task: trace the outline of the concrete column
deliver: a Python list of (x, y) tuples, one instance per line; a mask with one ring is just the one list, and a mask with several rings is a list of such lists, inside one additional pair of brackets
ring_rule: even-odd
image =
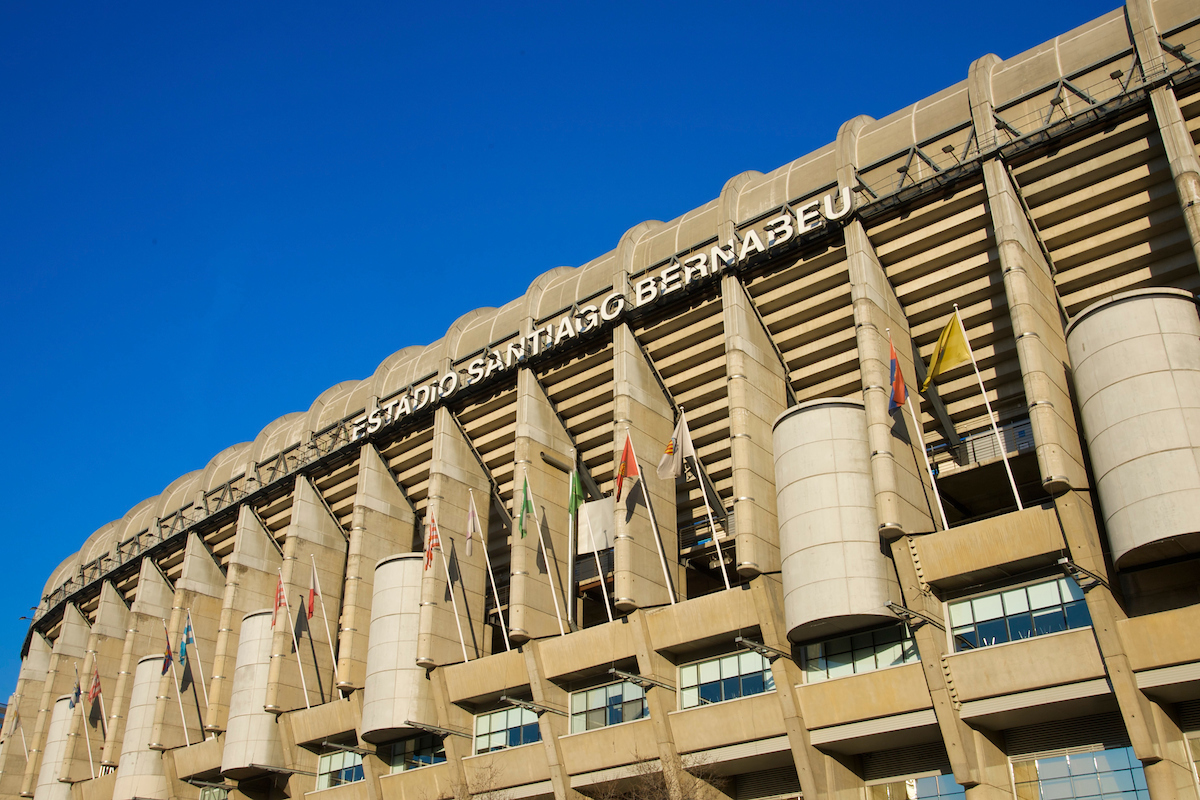
[(922, 667), (943, 741), (956, 781), (967, 788), (972, 800), (1012, 800), (1012, 791), (1005, 754), (991, 739), (972, 728), (962, 720), (945, 659), (949, 653), (945, 631), (947, 625), (943, 615), (943, 605), (918, 575), (913, 537), (892, 540), (890, 544), (906, 607), (935, 620), (936, 624), (923, 623), (912, 626), (912, 633), (917, 645)]
[[(670, 714), (677, 709), (677, 692), (652, 684), (645, 689), (648, 709), (657, 745), (657, 751), (668, 799), (724, 797), (723, 793), (710, 784), (696, 777), (684, 769), (676, 744)], [(645, 611), (636, 611), (629, 616), (627, 624), (633, 625), (632, 638), (638, 665), (637, 674), (671, 685), (677, 684), (677, 672), (674, 665), (654, 648)]]
[[(566, 507), (570, 475), (546, 462), (540, 455), (544, 452), (561, 463), (568, 463), (571, 444), (532, 369), (521, 368), (517, 380), (517, 409), (512, 509), (513, 518), (509, 615), (510, 637), (514, 644), (560, 633), (560, 626), (555, 610), (555, 601), (563, 630), (568, 630), (566, 578), (568, 573), (568, 517)], [(524, 481), (527, 476), (547, 553), (539, 553), (539, 540), (530, 518), (525, 538), (520, 533)]]
[[(270, 675), (264, 706), (275, 713), (306, 707), (303, 687), (307, 687), (309, 705), (319, 705), (332, 699), (335, 694), (332, 657), (319, 602), (312, 619), (308, 620), (301, 607), (306, 606), (311, 586), (314, 556), (331, 634), (339, 624), (347, 551), (348, 539), (307, 476), (300, 475), (296, 478), (291, 516), (283, 549), (282, 579), (290, 608), (290, 618), (284, 619), (289, 612), (281, 609), (274, 629)], [(299, 650), (295, 654), (292, 633), (295, 628)], [(304, 681), (299, 672), (304, 669)]]
[(436, 719), (427, 673), (417, 662), (418, 639), (423, 612), (421, 602), (424, 555), (420, 553), (402, 553), (381, 560), (376, 567), (373, 579), (372, 614), (363, 693), (361, 730), (364, 740), (375, 743), (385, 742), (417, 731), (405, 723), (411, 721), (434, 723)]
[[(919, 449), (925, 446), (923, 429), (915, 424), (907, 408), (891, 411), (889, 330), (910, 393), (915, 381), (911, 337), (907, 318), (876, 254), (863, 223), (854, 217), (843, 228), (846, 248), (858, 352), (871, 455), (871, 465), (880, 531), (886, 536), (931, 532), (935, 526), (931, 484)], [(839, 186), (854, 186), (856, 182), (858, 133), (872, 119), (861, 115), (843, 124), (839, 130), (836, 146)]]
[[(1196, 262), (1200, 266), (1200, 161), (1172, 85), (1168, 82), (1151, 88), (1150, 95), (1153, 110), (1178, 195), (1180, 205)], [(1137, 55), (1147, 78), (1152, 80), (1167, 71), (1151, 0), (1127, 0), (1125, 6), (1126, 17)]]
[[(485, 623), (484, 611), (487, 580), (483, 550), (487, 542), (473, 542), (471, 557), (466, 555), (466, 534), (470, 492), (474, 491), (481, 525), (486, 531), (490, 491), (488, 479), (471, 452), (470, 446), (448, 408), (442, 407), (435, 411), (432, 456), (430, 467), (426, 527), (429, 514), (433, 515), (439, 525), (442, 553), (434, 555), (432, 564), (421, 575), (421, 635), (416, 658), (422, 666), (462, 662), (464, 644), (469, 658), (473, 660), (490, 652), (490, 630)], [(453, 586), (447, 585), (445, 564), (449, 565)], [(464, 641), (458, 638), (460, 625)], [(455, 601), (458, 615), (455, 620)]]
[[(781, 709), (792, 756), (803, 795), (809, 798), (825, 797), (828, 790), (824, 755), (812, 746), (797, 690), (803, 681), (801, 671), (793, 658), (777, 658), (771, 664), (776, 693)], [(768, 576), (752, 582), (751, 589), (764, 645), (786, 651), (792, 650), (788, 637), (786, 623), (781, 613), (785, 603), (780, 582)]]
[(356, 689), (364, 686), (369, 648), (367, 632), (372, 621), (372, 604), (375, 567), (379, 560), (392, 553), (411, 551), (415, 528), (415, 514), (408, 500), (375, 447), (368, 443), (363, 446), (360, 455), (358, 480), (349, 540), (342, 620), (339, 636), (338, 656), (339, 688)]
[(44, 754), (34, 794), (35, 800), (68, 800), (71, 795), (71, 785), (59, 781), (59, 768), (67, 754), (67, 740), (68, 730), (73, 712), (71, 708), (71, 696), (67, 695), (57, 699), (54, 705), (45, 741)]
[(902, 600), (893, 565), (881, 549), (865, 412), (861, 400), (814, 400), (794, 406), (779, 416), (774, 425), (774, 471), (780, 512), (779, 539), (783, 562), (782, 574), (787, 637), (794, 642), (810, 641), (895, 620), (886, 604)]
[[(171, 612), (167, 627), (174, 663), (166, 675), (161, 676), (154, 718), (152, 741), (157, 749), (168, 749), (184, 745), (188, 741), (195, 744), (203, 740), (204, 717), (207, 711), (204, 697), (206, 688), (200, 685), (200, 674), (212, 675), (212, 662), (225, 576), (197, 534), (189, 534), (180, 577), (176, 582)], [(196, 646), (189, 646), (187, 664), (179, 665), (179, 652), (190, 608)], [(182, 694), (183, 719), (180, 719), (180, 698)]]
[[(1003, 275), (1007, 302), (1013, 330), (1043, 487), (1052, 495), (1074, 488), (1087, 488), (1088, 480), (1076, 428), (1066, 369), (1068, 361), (1064, 327), (1052, 273), (1003, 162), (995, 153), (983, 161), (984, 182)], [(996, 128), (990, 76), (1000, 59), (990, 55), (975, 61), (970, 68), (969, 89), (972, 116), (977, 141), (992, 141)]]
[[(548, 764), (550, 780), (553, 788), (555, 800), (583, 800), (584, 796), (570, 786), (570, 775), (564, 763), (559, 737), (568, 733), (568, 717), (553, 713), (540, 713), (538, 717), (539, 729)], [(530, 641), (522, 647), (533, 701), (542, 705), (566, 711), (569, 707), (568, 693), (551, 681), (546, 679), (537, 641)]]
[(244, 616), (252, 610), (272, 605), (282, 559), (280, 550), (251, 507), (245, 504), (240, 507), (234, 548), (227, 563), (227, 572), (213, 652), (212, 674), (209, 681), (209, 705), (205, 720), (205, 732), (225, 731), (229, 710), (229, 698), (236, 661), (241, 623)]
[(136, 596), (131, 606), (116, 684), (111, 696), (106, 696), (108, 718), (102, 765), (116, 767), (122, 750), (124, 734), (137, 663), (142, 657), (156, 652), (161, 657), (165, 644), (162, 631), (162, 619), (169, 615), (174, 590), (151, 558), (142, 558)]
[(97, 772), (103, 755), (105, 723), (100, 702), (90, 703), (86, 699), (93, 680), (94, 670), (99, 669), (102, 694), (106, 686), (112, 692), (122, 655), (129, 611), (124, 601), (111, 582), (106, 581), (102, 584), (95, 619), (91, 627), (87, 648), (80, 670), (82, 699), (70, 716), (66, 740), (59, 769), (59, 778), (73, 782), (93, 778), (93, 765)]
[(163, 659), (161, 655), (148, 655), (141, 659), (136, 666), (129, 706), (129, 713), (113, 790), (113, 800), (131, 800), (135, 798), (147, 798), (151, 800), (167, 800), (168, 794), (161, 753), (150, 748), (153, 732), (157, 688), (160, 682)]
[(258, 774), (259, 770), (250, 765), (284, 767), (285, 763), (277, 716), (264, 710), (273, 650), (272, 608), (248, 614), (243, 618), (239, 637), (236, 667), (233, 675), (228, 722), (222, 755), (221, 774), (238, 780)]
[(15, 691), (10, 697), (3, 727), (3, 740), (0, 744), (0, 796), (14, 796), (19, 793), (27, 761), (26, 750), (29, 734), (27, 730), (36, 719), (51, 655), (51, 646), (42, 635), (35, 630), (31, 633), (28, 648), (23, 657)]
[[(59, 696), (72, 692), (75, 682), (75, 666), (83, 660), (90, 631), (88, 620), (75, 605), (67, 603), (64, 607), (58, 638), (54, 642), (35, 725), (28, 740), (29, 758), (25, 768), (20, 794), (29, 797), (33, 796), (42, 762), (55, 701)], [(53, 766), (57, 776), (58, 763)]]
[(736, 566), (741, 576), (750, 577), (780, 569), (778, 527), (771, 445), (772, 421), (787, 407), (787, 377), (752, 306), (752, 301), (737, 275), (723, 275), (721, 287), (727, 365), (728, 395), (736, 531), (737, 537)]
[(658, 459), (674, 428), (674, 415), (639, 347), (632, 329), (623, 323), (613, 329), (614, 369), (614, 464), (619, 465), (627, 437), (631, 435), (641, 471), (636, 483), (626, 478), (619, 503), (615, 503), (613, 603), (619, 611), (668, 604), (670, 599), (646, 504), (646, 497), (651, 498), (671, 581), (678, 599), (682, 599), (683, 572), (678, 556), (675, 480), (661, 481), (656, 474)]

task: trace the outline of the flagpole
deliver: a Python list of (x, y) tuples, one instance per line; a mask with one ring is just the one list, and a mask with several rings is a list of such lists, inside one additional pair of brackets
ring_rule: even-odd
[(598, 577), (601, 586), (607, 618), (609, 622), (613, 622), (613, 616), (610, 601), (608, 595), (605, 575), (602, 566), (594, 536), (594, 530), (591, 523), (590, 514), (585, 512), (585, 517), (589, 531), (589, 536), (592, 546), (596, 564)]
[[(447, 582), (447, 591), (450, 593), (455, 620), (464, 659), (464, 663), (470, 661), (465, 643), (457, 600), (453, 588), (453, 583), (450, 574), (448, 561), (443, 548), (439, 530), (438, 537), (437, 549), (441, 555)], [(436, 522), (430, 513), (431, 524), (436, 528)]]
[(191, 631), (192, 643), (194, 649), (196, 653), (196, 665), (200, 675), (201, 686), (205, 704), (205, 711), (207, 716), (208, 711), (209, 701), (206, 685), (206, 680), (203, 672), (202, 659), (199, 653), (199, 647), (195, 635), (190, 613), (190, 607), (186, 608), (187, 620), (187, 629)]
[(564, 591), (564, 601), (566, 606), (568, 625), (574, 622), (577, 593), (575, 575), (576, 547), (577, 521), (577, 511), (571, 512), (572, 501), (570, 496), (574, 489), (578, 464), (577, 450), (573, 447), (569, 450), (573, 469), (568, 481), (568, 543), (567, 586), (571, 588), (569, 594)]
[(89, 766), (93, 780), (96, 777), (90, 739), (90, 733), (88, 730), (88, 724), (87, 715), (83, 715), (83, 710), (82, 703), (80, 703), (81, 720), (85, 731), (85, 738), (89, 760)]
[(636, 451), (627, 427), (627, 437), (636, 467), (646, 505), (658, 554), (663, 571), (669, 598), (672, 605), (676, 604), (674, 587), (670, 577), (663, 547), (651, 501), (648, 488), (636, 456)]
[[(506, 651), (511, 651), (511, 646), (508, 637), (506, 624), (503, 617), (499, 595), (488, 551), (488, 545), (483, 524), (479, 522), (481, 543), (489, 578), (491, 582), (494, 600)], [(473, 490), (469, 489), (471, 508), (475, 510), (476, 520), (479, 521), (478, 513), (473, 498)]]
[[(554, 579), (555, 566), (551, 562), (544, 540), (540, 523), (537, 512), (536, 505), (531, 498), (531, 505), (538, 534), (539, 546), (545, 560), (550, 579), (551, 592), (558, 624), (560, 631), (560, 635), (565, 636), (565, 630), (558, 601), (557, 591)], [(528, 487), (528, 477), (526, 470), (525, 481), (525, 488), (532, 497), (532, 492)]]
[(103, 698), (102, 690), (98, 695), (102, 716), (101, 723), (102, 721), (102, 730), (107, 741), (107, 716), (105, 704)]
[[(175, 659), (172, 656), (170, 663), (172, 674), (177, 692), (177, 697), (181, 718), (181, 725), (183, 729), (186, 745), (190, 747), (190, 738), (188, 734), (186, 719), (182, 702), (182, 696), (175, 663)], [(165, 619), (161, 619), (167, 639), (169, 651), (169, 631)]]
[(301, 655), (295, 628), (296, 624), (291, 615), (286, 586), (282, 581), (281, 567), (278, 571), (280, 584), (283, 588), (283, 596), (286, 614), (288, 619), (288, 623), (291, 628), (291, 636), (297, 657), (297, 663), (303, 690), (306, 707), (306, 709), (311, 709)]
[[(23, 747), (25, 754), (26, 761), (28, 762), (28, 750), (26, 738), (24, 732), (23, 723), (21, 726), (21, 732)], [(22, 722), (18, 717), (18, 723)]]
[(981, 377), (969, 338), (966, 333), (957, 304), (954, 304), (954, 311), (973, 366), (981, 393), (1005, 468), (1014, 496), (1018, 510), (1024, 510), (1007, 455), (1007, 449), (1004, 444)]
[(314, 587), (317, 591), (317, 595), (320, 599), (321, 603), (322, 616), (330, 651), (335, 687), (340, 681), (337, 665), (337, 660), (334, 649), (333, 641), (328, 623), (328, 619), (324, 600), (324, 596), (319, 587), (319, 581), (317, 578), (317, 570), (315, 562), (315, 554), (310, 553), (313, 569)]
[(914, 410), (911, 393), (908, 393), (907, 406), (920, 440), (918, 444), (928, 473), (931, 481), (931, 485), (943, 526), (943, 530), (950, 530), (941, 498), (924, 443), (922, 429)]
[[(701, 472), (699, 459), (695, 451), (693, 442), (691, 447), (693, 459), (696, 467), (697, 479), (701, 489), (707, 515), (721, 568), (725, 589), (729, 591), (731, 587), (724, 558), (707, 492), (707, 488)], [(684, 406), (680, 405), (680, 416), (683, 421), (683, 427), (690, 443), (690, 431), (686, 423)], [(682, 446), (681, 442), (676, 446)]]

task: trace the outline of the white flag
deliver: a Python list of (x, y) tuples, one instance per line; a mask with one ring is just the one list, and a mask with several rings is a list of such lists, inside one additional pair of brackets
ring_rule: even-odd
[(469, 497), (469, 504), (466, 537), (466, 556), (470, 557), (472, 553), (474, 539), (478, 536), (482, 539), (480, 524), (472, 492)]
[(682, 474), (685, 457), (695, 458), (695, 452), (684, 411), (681, 410), (678, 422), (657, 468), (659, 478), (665, 480), (675, 478)]

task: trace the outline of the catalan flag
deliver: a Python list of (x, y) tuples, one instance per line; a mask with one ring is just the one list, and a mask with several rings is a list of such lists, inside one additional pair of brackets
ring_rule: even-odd
[(657, 468), (657, 473), (660, 479), (667, 480), (675, 478), (683, 474), (685, 458), (695, 458), (695, 452), (684, 411), (681, 410), (678, 422)]
[(428, 570), (433, 562), (433, 550), (441, 550), (440, 537), (436, 521), (431, 512), (426, 542), (424, 570)]
[(616, 476), (616, 486), (615, 499), (619, 503), (622, 493), (623, 483), (627, 478), (631, 480), (639, 476), (639, 471), (630, 436), (628, 434)]

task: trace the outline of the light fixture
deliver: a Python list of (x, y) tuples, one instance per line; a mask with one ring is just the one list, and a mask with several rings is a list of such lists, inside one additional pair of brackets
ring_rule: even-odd
[(505, 696), (501, 696), (498, 701), (533, 712), (538, 715), (549, 712), (563, 716), (567, 716), (567, 712), (563, 710), (543, 705), (527, 700)]
[(644, 689), (654, 686), (672, 691), (676, 688), (662, 681), (613, 668), (608, 670), (609, 674), (618, 677), (635, 684)]
[(458, 736), (469, 739), (473, 738), (471, 734), (465, 732), (444, 728), (434, 725), (409, 720), (405, 720), (404, 725), (427, 732), (443, 736)]
[(772, 662), (780, 658), (790, 658), (792, 654), (762, 643), (739, 636), (733, 641), (739, 646), (750, 650), (757, 653), (769, 662)]
[(373, 755), (375, 751), (329, 741), (324, 739), (319, 745), (323, 748), (354, 753), (363, 756)]
[(253, 769), (257, 769), (273, 773), (288, 775), (297, 774), (313, 777), (317, 777), (317, 773), (302, 770), (283, 767), (273, 766), (252, 763), (248, 766)]
[(894, 602), (888, 602), (886, 607), (898, 617), (907, 623), (912, 626), (915, 620), (919, 620), (923, 623), (928, 623), (933, 625), (941, 630), (945, 630), (944, 624), (937, 619), (923, 612), (917, 611), (898, 604)]
[[(1063, 557), (1058, 559), (1057, 563), (1062, 569), (1065, 575), (1075, 580), (1082, 590), (1086, 591), (1098, 584), (1111, 589), (1106, 580), (1099, 575), (1075, 563), (1069, 557)], [(1095, 582), (1085, 585), (1080, 580), (1079, 575), (1083, 575)]]

